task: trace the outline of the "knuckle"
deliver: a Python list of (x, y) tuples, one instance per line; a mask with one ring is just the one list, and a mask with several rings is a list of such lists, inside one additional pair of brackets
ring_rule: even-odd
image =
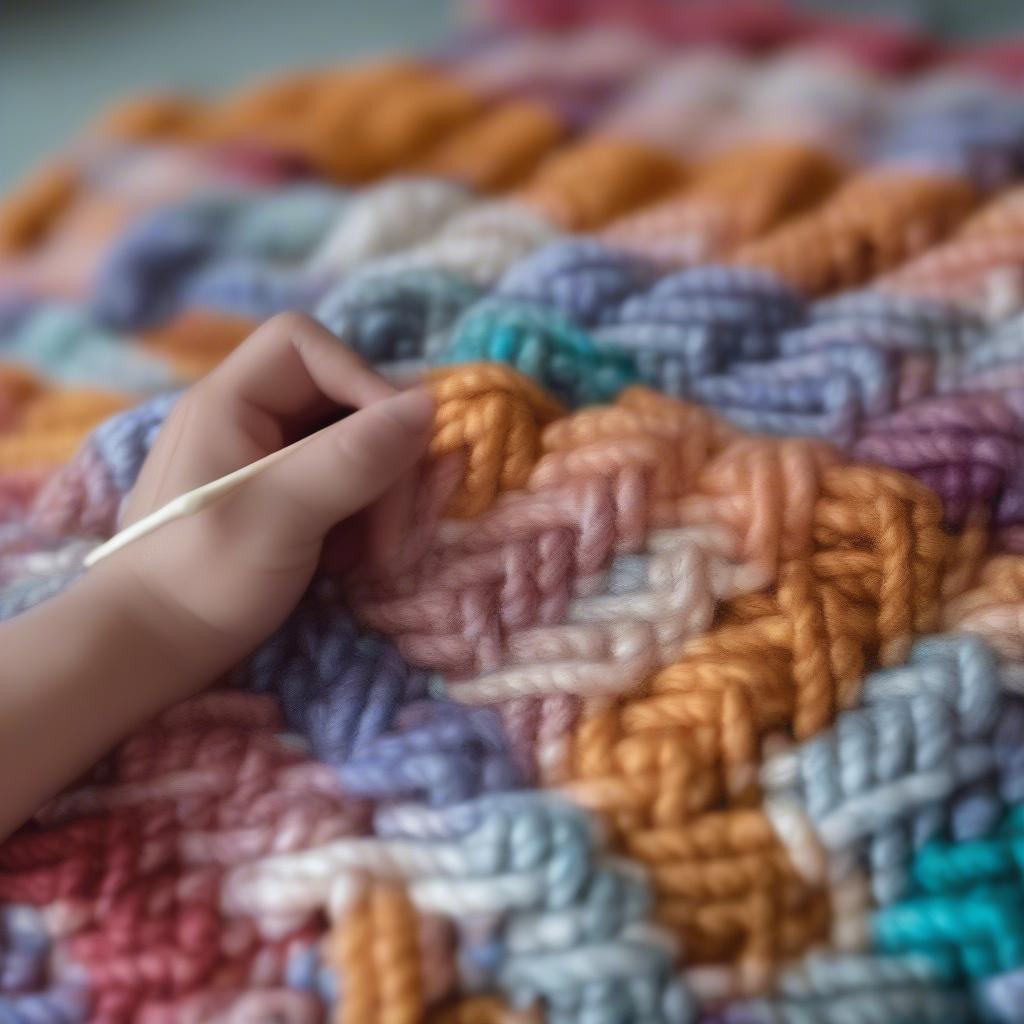
[(267, 332), (273, 334), (287, 334), (306, 331), (316, 327), (316, 321), (307, 314), (297, 311), (287, 311), (276, 314), (263, 324)]

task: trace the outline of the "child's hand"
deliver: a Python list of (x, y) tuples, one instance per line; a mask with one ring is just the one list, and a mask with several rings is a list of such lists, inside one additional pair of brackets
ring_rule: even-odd
[[(266, 323), (222, 364), (183, 396), (163, 427), (126, 504), (123, 526), (142, 518), (180, 494), (264, 456), (332, 421), (341, 407), (359, 410), (198, 514), (168, 524), (98, 564), (91, 572), (109, 574), (155, 616), (164, 617), (169, 636), (193, 647), (198, 673), (207, 665), (224, 668), (253, 649), (285, 619), (309, 583), (330, 533), (332, 552), (358, 544), (373, 550), (389, 545), (388, 525), (401, 519), (400, 505), (412, 492), (401, 478), (424, 451), (434, 412), (429, 396), (418, 390), (399, 393), (312, 319), (287, 313)], [(356, 514), (384, 495), (370, 524)], [(191, 650), (178, 653), (192, 663)]]

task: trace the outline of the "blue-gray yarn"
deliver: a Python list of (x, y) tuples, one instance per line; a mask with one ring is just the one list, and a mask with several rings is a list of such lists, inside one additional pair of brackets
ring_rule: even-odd
[(1024, 703), (1003, 693), (997, 659), (985, 642), (972, 636), (940, 636), (918, 641), (906, 666), (875, 672), (865, 681), (862, 707), (841, 713), (833, 727), (799, 746), (793, 754), (764, 770), (767, 788), (783, 783), (775, 795), (800, 804), (827, 850), (866, 858), (875, 899), (883, 905), (902, 898), (908, 890), (913, 852), (935, 838), (951, 835), (958, 840), (985, 836), (997, 825), (1024, 782), (1023, 761), (1015, 748), (1024, 733)]
[(280, 264), (296, 264), (306, 259), (324, 238), (350, 198), (350, 193), (320, 184), (302, 183), (283, 188), (257, 198), (246, 208), (241, 210), (228, 228), (222, 244), (222, 250), (226, 255)]
[(202, 197), (185, 204), (158, 209), (132, 225), (111, 249), (99, 273), (92, 301), (92, 309), (100, 321), (121, 330), (133, 331), (157, 324), (173, 315), (180, 306), (183, 287), (189, 276), (215, 252), (233, 216), (244, 201), (242, 197), (220, 195)]
[(127, 494), (137, 478), (161, 427), (181, 393), (173, 391), (160, 394), (108, 419), (93, 431), (87, 442), (95, 451), (107, 469), (114, 484), (122, 495)]
[(315, 316), (346, 344), (377, 365), (428, 359), (443, 347), (450, 327), (461, 313), (481, 296), (480, 289), (448, 272), (429, 269), (407, 269), (385, 274), (362, 275), (357, 273), (346, 278), (327, 293), (316, 308)]

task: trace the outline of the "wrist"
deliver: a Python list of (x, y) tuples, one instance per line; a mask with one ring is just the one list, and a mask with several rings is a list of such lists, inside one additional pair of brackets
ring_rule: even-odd
[(58, 595), (0, 626), (0, 648), (5, 653), (0, 669), (0, 775), (23, 780), (19, 791), (0, 801), (0, 837), (31, 814), (45, 800), (103, 756), (128, 733), (216, 678), (217, 668), (182, 654), (181, 635), (153, 614), (144, 593), (114, 572), (91, 570)]
[(214, 681), (245, 653), (243, 639), (226, 635), (189, 610), (187, 604), (149, 581), (129, 559), (112, 559), (95, 565), (68, 590), (68, 597), (81, 605), (84, 615), (91, 616), (100, 633), (113, 628), (124, 651), (124, 660), (145, 663), (147, 678), (172, 700), (188, 696)]

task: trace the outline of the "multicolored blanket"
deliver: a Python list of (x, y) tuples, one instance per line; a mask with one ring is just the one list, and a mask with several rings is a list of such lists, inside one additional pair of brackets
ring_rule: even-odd
[(228, 678), (135, 734), (0, 847), (0, 1020), (28, 1024), (313, 1024), (945, 1024), (1024, 1021), (1024, 97), (1016, 81), (1024, 46), (959, 51), (904, 33), (817, 21), (760, 4), (506, 3), (517, 20), (427, 56), (297, 72), (215, 100), (149, 96), (112, 110), (0, 205), (0, 616), (15, 616), (73, 581), (89, 548), (117, 530), (119, 509), (175, 396), (270, 315), (308, 312), (389, 374), (424, 378), (437, 400), (437, 427), (403, 544), (386, 567), (318, 581), (284, 627)]

